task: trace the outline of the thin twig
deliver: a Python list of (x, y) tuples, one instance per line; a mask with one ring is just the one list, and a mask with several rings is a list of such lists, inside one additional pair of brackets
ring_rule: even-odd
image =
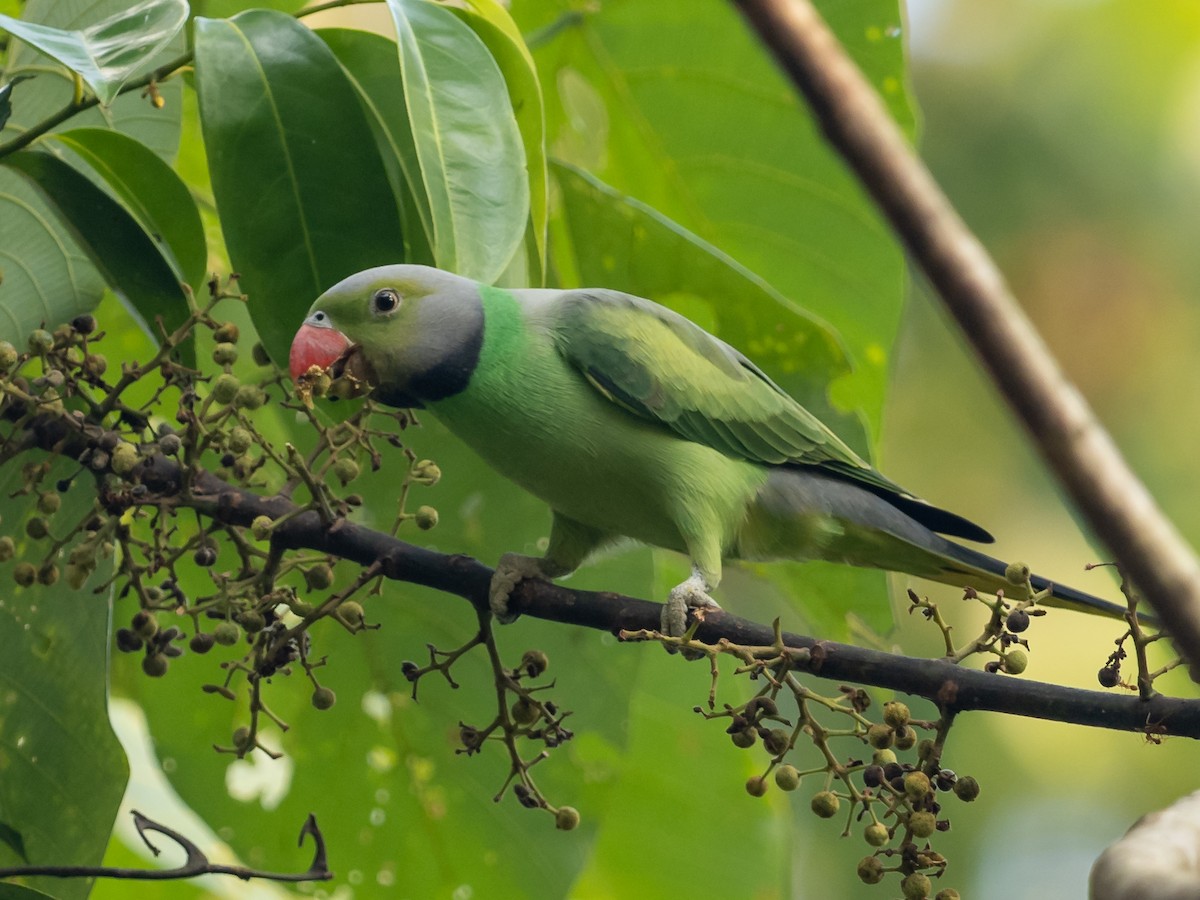
[(135, 826), (142, 839), (156, 857), (161, 852), (147, 837), (147, 832), (156, 832), (175, 842), (186, 854), (185, 863), (173, 869), (142, 869), (102, 866), (27, 866), (0, 868), (0, 878), (43, 876), (70, 878), (109, 878), (129, 880), (174, 880), (213, 874), (228, 874), (246, 881), (254, 879), (293, 883), (330, 880), (335, 876), (328, 868), (324, 838), (317, 825), (315, 816), (309, 815), (301, 830), (298, 845), (302, 846), (306, 836), (311, 836), (315, 845), (313, 859), (308, 869), (300, 873), (279, 873), (239, 866), (225, 865), (211, 862), (198, 846), (182, 834), (137, 812), (132, 811)]

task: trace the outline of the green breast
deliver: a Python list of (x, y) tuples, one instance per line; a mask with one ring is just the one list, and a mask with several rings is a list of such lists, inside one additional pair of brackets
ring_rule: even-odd
[(688, 548), (680, 530), (715, 529), (724, 548), (730, 546), (748, 505), (767, 475), (761, 467), (729, 458), (706, 446), (681, 439), (660, 426), (638, 418), (604, 399), (555, 349), (544, 315), (523, 309), (512, 295), (497, 289), (484, 289), (485, 329), (480, 361), (465, 392), (430, 405), (430, 411), (493, 467), (565, 515), (603, 530), (683, 552)]

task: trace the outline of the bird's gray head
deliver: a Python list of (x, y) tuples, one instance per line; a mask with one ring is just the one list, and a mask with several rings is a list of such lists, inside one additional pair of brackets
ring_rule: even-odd
[(484, 321), (478, 283), (438, 269), (414, 265), (393, 265), (369, 269), (346, 278), (325, 292), (313, 303), (291, 346), (290, 371), (296, 379), (314, 365), (326, 369), (350, 350), (359, 356), (379, 400), (394, 406), (418, 406), (450, 396), (465, 389), (476, 366), (482, 345)]

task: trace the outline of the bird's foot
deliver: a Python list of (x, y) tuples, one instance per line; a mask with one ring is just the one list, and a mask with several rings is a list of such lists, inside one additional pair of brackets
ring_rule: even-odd
[(714, 609), (721, 609), (708, 593), (711, 587), (698, 572), (688, 579), (671, 590), (661, 615), (661, 631), (671, 637), (681, 637), (687, 630), (687, 608)]
[(494, 571), (489, 588), (489, 606), (494, 617), (502, 624), (510, 624), (518, 618), (520, 614), (509, 612), (508, 601), (511, 593), (520, 582), (529, 578), (545, 578), (550, 577), (544, 566), (542, 559), (513, 553), (506, 553), (500, 559)]

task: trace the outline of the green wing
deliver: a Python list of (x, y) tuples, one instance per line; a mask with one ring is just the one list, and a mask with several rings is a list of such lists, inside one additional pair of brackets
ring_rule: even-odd
[(935, 530), (977, 540), (991, 539), (979, 526), (924, 503), (879, 473), (740, 352), (680, 315), (650, 301), (614, 291), (588, 290), (564, 292), (553, 306), (552, 329), (559, 352), (607, 399), (636, 415), (662, 424), (682, 437), (732, 456), (767, 465), (813, 466), (851, 480), (884, 497)]

